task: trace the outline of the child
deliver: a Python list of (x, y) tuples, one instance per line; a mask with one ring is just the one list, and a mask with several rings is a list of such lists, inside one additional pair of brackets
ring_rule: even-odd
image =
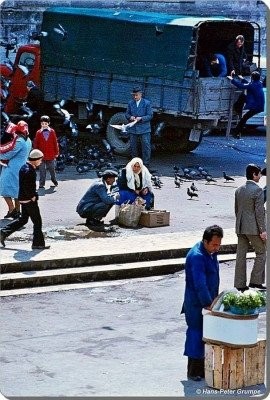
[(55, 161), (59, 154), (59, 148), (56, 134), (54, 130), (49, 126), (50, 122), (50, 116), (43, 115), (40, 119), (41, 125), (41, 129), (38, 130), (34, 139), (33, 147), (41, 151), (44, 155), (42, 162), (39, 168), (40, 174), (40, 178), (39, 187), (40, 189), (45, 187), (46, 175), (46, 170), (50, 171), (51, 180), (53, 184), (51, 187), (59, 186), (56, 179), (55, 166)]

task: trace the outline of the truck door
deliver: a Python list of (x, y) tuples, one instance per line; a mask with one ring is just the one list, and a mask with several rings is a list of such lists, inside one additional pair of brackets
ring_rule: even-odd
[(27, 81), (31, 80), (35, 82), (35, 84), (39, 86), (40, 80), (40, 51), (38, 45), (27, 45), (19, 48), (16, 57), (14, 65), (14, 70), (12, 76), (10, 77), (11, 83), (9, 89), (9, 96), (6, 104), (5, 111), (8, 113), (20, 113), (20, 106), (21, 102), (25, 99), (27, 95), (27, 91), (26, 86)]

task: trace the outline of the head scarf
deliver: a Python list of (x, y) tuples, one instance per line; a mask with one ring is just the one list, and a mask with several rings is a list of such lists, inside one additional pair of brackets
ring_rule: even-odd
[[(139, 187), (140, 183), (140, 177), (139, 175), (141, 172), (142, 176), (142, 186), (143, 188), (148, 187), (149, 191), (153, 192), (152, 191), (151, 175), (147, 168), (143, 165), (143, 161), (139, 158), (135, 156), (126, 166), (126, 173), (127, 185), (130, 189), (135, 190), (135, 183), (136, 181)], [(140, 166), (140, 170), (139, 173), (134, 173), (133, 168), (133, 167), (137, 162)]]

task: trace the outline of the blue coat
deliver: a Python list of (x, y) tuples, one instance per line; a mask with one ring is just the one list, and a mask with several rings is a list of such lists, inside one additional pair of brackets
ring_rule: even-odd
[(111, 195), (107, 193), (107, 188), (105, 184), (102, 179), (102, 181), (97, 181), (92, 184), (82, 198), (77, 206), (76, 210), (79, 215), (83, 218), (84, 218), (84, 213), (87, 209), (89, 211), (93, 206), (97, 204), (102, 203), (109, 205), (111, 205), (115, 204), (115, 198)]
[(207, 60), (205, 60), (205, 76), (208, 77), (223, 77), (227, 76), (227, 65), (225, 57), (221, 54), (217, 53), (215, 53), (215, 57), (216, 56), (218, 60), (218, 64), (211, 65), (209, 61)]
[(138, 117), (142, 117), (142, 119), (128, 130), (129, 133), (134, 134), (139, 134), (150, 133), (151, 131), (151, 126), (150, 122), (153, 116), (153, 112), (152, 110), (150, 101), (142, 97), (138, 107), (137, 106), (136, 101), (134, 100), (129, 101), (127, 109), (125, 115), (128, 120), (130, 120), (131, 116)]
[(0, 178), (0, 195), (4, 197), (9, 197), (17, 199), (19, 192), (19, 171), (22, 166), (26, 163), (27, 159), (32, 147), (32, 143), (30, 139), (25, 140), (23, 137), (19, 137), (16, 141), (16, 143), (13, 149), (5, 153), (0, 155), (0, 159), (9, 160), (7, 167), (2, 167)]
[(219, 265), (217, 259), (217, 254), (210, 255), (205, 249), (203, 242), (201, 241), (191, 248), (187, 255), (185, 267), (186, 283), (184, 298), (184, 302), (182, 312), (184, 312), (188, 328), (186, 334), (185, 350), (184, 354), (189, 357), (194, 358), (204, 358), (204, 344), (202, 340), (203, 324), (202, 309), (205, 307), (210, 306), (215, 297), (218, 295), (219, 283)]
[(247, 91), (246, 98), (246, 103), (244, 107), (244, 109), (252, 110), (258, 112), (258, 113), (264, 111), (265, 97), (264, 99), (263, 85), (261, 81), (254, 81), (252, 80), (249, 82), (244, 78), (240, 81), (236, 79), (232, 79), (231, 83), (235, 85), (235, 86), (239, 88)]

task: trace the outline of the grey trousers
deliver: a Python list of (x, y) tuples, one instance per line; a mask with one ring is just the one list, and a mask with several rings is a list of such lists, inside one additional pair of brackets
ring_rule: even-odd
[(147, 132), (149, 133), (139, 134), (130, 134), (130, 138), (131, 154), (132, 158), (136, 157), (140, 157), (140, 152), (138, 148), (138, 142), (140, 142), (141, 152), (141, 157), (145, 166), (149, 166), (151, 155), (151, 132)]
[(238, 288), (242, 288), (246, 286), (247, 280), (247, 262), (246, 257), (250, 243), (254, 249), (255, 253), (255, 258), (253, 268), (251, 274), (249, 283), (256, 284), (263, 284), (265, 281), (265, 275), (266, 253), (266, 244), (261, 239), (258, 235), (252, 235), (238, 234), (238, 239), (236, 260), (235, 271), (234, 283), (234, 287)]
[(40, 186), (45, 186), (46, 176), (46, 171), (48, 170), (50, 174), (51, 178), (52, 181), (56, 181), (55, 166), (55, 160), (47, 161), (43, 160), (40, 166), (39, 167), (40, 178), (39, 183)]

